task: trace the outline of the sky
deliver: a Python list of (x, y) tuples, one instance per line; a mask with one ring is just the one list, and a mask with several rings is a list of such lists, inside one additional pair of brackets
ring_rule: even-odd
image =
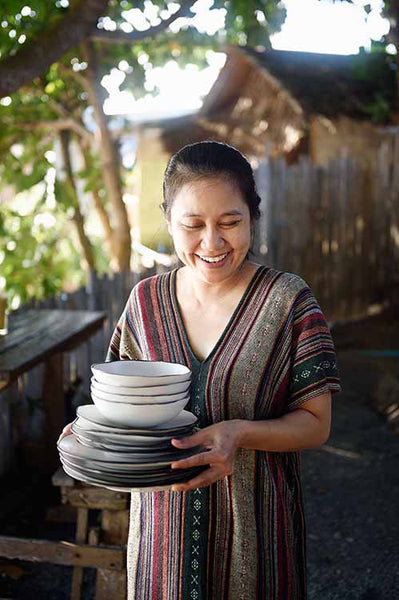
[[(360, 47), (370, 48), (371, 39), (378, 40), (389, 31), (388, 21), (380, 16), (383, 0), (354, 0), (353, 3), (328, 0), (283, 0), (287, 10), (287, 17), (281, 31), (271, 38), (273, 49), (340, 54), (358, 54)], [(147, 69), (146, 89), (150, 92), (154, 86), (160, 86), (161, 93), (156, 97), (149, 96), (136, 101), (129, 92), (120, 92), (119, 88), (125, 76), (124, 70), (128, 65), (121, 61), (118, 66), (103, 83), (110, 95), (105, 104), (105, 111), (110, 114), (128, 114), (133, 119), (141, 120), (146, 115), (156, 118), (168, 116), (180, 115), (198, 110), (202, 103), (202, 98), (208, 93), (225, 61), (225, 55), (221, 53), (209, 52), (207, 56), (209, 67), (200, 71), (196, 65), (188, 65), (182, 70), (172, 59), (162, 68)], [(211, 34), (223, 26), (225, 10), (210, 10), (213, 0), (198, 0), (194, 6), (196, 14), (194, 18), (198, 29)], [(129, 15), (131, 25), (137, 29), (148, 27), (137, 20), (140, 12), (133, 9)], [(179, 18), (170, 28), (177, 30), (185, 21)], [(363, 9), (366, 4), (370, 5), (372, 10), (367, 17)], [(149, 11), (146, 16), (151, 22), (152, 16)]]

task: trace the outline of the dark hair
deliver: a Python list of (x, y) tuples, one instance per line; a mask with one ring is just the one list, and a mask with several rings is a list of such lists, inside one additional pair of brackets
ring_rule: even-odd
[(259, 205), (261, 200), (257, 192), (252, 169), (247, 159), (235, 148), (227, 144), (214, 141), (205, 141), (187, 145), (171, 157), (165, 171), (163, 185), (163, 201), (161, 207), (167, 219), (169, 217), (174, 198), (183, 185), (207, 178), (221, 178), (227, 180), (239, 189), (249, 209), (251, 221), (259, 219), (260, 215)]

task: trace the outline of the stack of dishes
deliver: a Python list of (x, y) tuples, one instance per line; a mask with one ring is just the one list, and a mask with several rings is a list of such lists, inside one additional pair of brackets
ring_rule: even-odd
[(65, 436), (58, 444), (61, 462), (67, 474), (86, 483), (124, 491), (134, 489), (144, 490), (165, 489), (176, 483), (189, 480), (206, 468), (171, 469), (171, 463), (205, 450), (199, 446), (183, 451), (171, 446), (171, 439), (187, 436), (194, 432), (197, 421), (196, 416), (184, 409), (189, 400), (189, 392), (191, 373), (186, 366), (173, 363), (141, 361), (117, 361), (93, 365), (91, 393), (94, 404), (77, 408), (77, 417), (72, 426), (72, 435)]

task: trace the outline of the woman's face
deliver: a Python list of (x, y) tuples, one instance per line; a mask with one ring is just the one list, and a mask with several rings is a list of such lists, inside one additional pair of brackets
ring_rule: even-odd
[(175, 196), (170, 213), (168, 228), (173, 240), (176, 252), (180, 260), (191, 269), (194, 275), (204, 281), (211, 283), (223, 281), (236, 273), (246, 257), (250, 246), (251, 231), (250, 212), (239, 190), (233, 184), (221, 179), (210, 178), (184, 185)]

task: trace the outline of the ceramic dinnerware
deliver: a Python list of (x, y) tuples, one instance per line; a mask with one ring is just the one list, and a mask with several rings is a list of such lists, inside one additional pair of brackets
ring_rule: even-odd
[(195, 425), (198, 421), (197, 417), (187, 410), (183, 410), (174, 418), (162, 424), (148, 428), (141, 428), (117, 425), (103, 416), (94, 404), (79, 406), (77, 409), (77, 415), (86, 419), (96, 425), (100, 425), (103, 427), (108, 427), (109, 432), (125, 434), (132, 434), (156, 436), (163, 436), (171, 434), (181, 433), (184, 429)]
[(143, 466), (159, 466), (172, 463), (177, 457), (184, 458), (205, 450), (201, 447), (196, 447), (185, 450), (181, 450), (175, 449), (174, 453), (159, 453), (159, 458), (155, 460), (152, 456), (144, 457), (127, 452), (112, 452), (88, 447), (81, 445), (73, 434), (61, 439), (58, 443), (58, 448), (61, 454), (69, 455), (73, 457), (82, 458), (86, 460), (97, 461), (112, 463), (120, 463)]
[(187, 366), (176, 363), (172, 363), (156, 361), (114, 361), (103, 363), (93, 364), (91, 367), (93, 375), (98, 382), (115, 386), (138, 387), (155, 386), (189, 381), (191, 377), (191, 371)]
[[(91, 388), (91, 396), (95, 395), (101, 399), (114, 402), (130, 403), (135, 404), (147, 404), (145, 405), (168, 403), (178, 401), (189, 397), (187, 391), (176, 394), (151, 396), (144, 396), (128, 395), (116, 393), (105, 392), (102, 390), (98, 390), (92, 383)], [(117, 388), (113, 388), (115, 391)]]
[(92, 394), (92, 399), (95, 405), (102, 414), (110, 421), (114, 423), (138, 428), (146, 428), (160, 425), (176, 417), (182, 411), (189, 401), (188, 397), (178, 401), (160, 404), (135, 404), (109, 401), (101, 399), (96, 395)]
[(189, 379), (180, 383), (165, 384), (154, 386), (141, 387), (133, 386), (128, 387), (126, 386), (105, 384), (98, 381), (92, 375), (91, 382), (92, 387), (96, 390), (108, 393), (112, 393), (130, 396), (158, 396), (179, 394), (188, 391), (191, 383)]

